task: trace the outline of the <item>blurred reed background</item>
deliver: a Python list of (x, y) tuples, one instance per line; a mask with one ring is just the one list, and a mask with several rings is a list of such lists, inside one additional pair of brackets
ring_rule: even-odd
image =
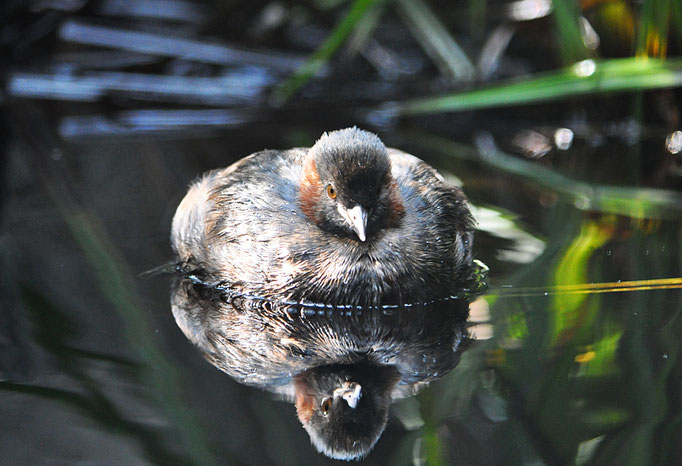
[[(171, 216), (188, 183), (200, 173), (260, 149), (310, 145), (323, 131), (355, 124), (379, 133), (386, 143), (425, 158), (466, 189), (478, 217), (477, 256), (491, 267), (491, 291), (472, 305), (472, 333), (479, 338), (452, 373), (414, 399), (397, 402), (390, 426), (366, 464), (680, 464), (682, 428), (681, 299), (682, 126), (680, 115), (682, 72), (682, 3), (674, 0), (517, 0), (513, 1), (331, 0), (251, 2), (220, 0), (4, 0), (0, 6), (0, 147), (3, 151), (2, 284), (0, 330), (1, 463), (88, 462), (183, 464), (300, 464), (332, 462), (314, 452), (288, 405), (236, 384), (204, 363), (171, 322), (166, 278), (141, 279), (138, 274), (170, 259), (168, 236)], [(607, 283), (598, 294), (588, 283)]]

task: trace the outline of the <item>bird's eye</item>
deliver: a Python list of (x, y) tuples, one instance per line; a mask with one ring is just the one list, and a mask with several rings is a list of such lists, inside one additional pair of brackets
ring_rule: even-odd
[(331, 409), (332, 405), (332, 399), (328, 397), (322, 400), (321, 407), (321, 411), (323, 415), (323, 416), (327, 416), (329, 413)]
[(331, 199), (335, 199), (337, 195), (336, 191), (332, 184), (328, 184), (326, 188), (326, 191), (328, 195)]

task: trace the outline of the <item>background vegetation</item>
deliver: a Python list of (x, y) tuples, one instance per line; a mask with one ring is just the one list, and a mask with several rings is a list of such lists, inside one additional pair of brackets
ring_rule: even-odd
[(206, 364), (176, 329), (169, 311), (167, 278), (139, 278), (139, 273), (169, 260), (169, 220), (188, 183), (203, 170), (220, 166), (258, 149), (310, 145), (322, 131), (357, 124), (379, 133), (386, 143), (422, 156), (465, 189), (476, 209), (480, 230), (476, 240), (477, 256), (491, 267), (491, 290), (472, 306), (472, 333), (479, 338), (453, 372), (418, 396), (395, 404), (388, 429), (367, 464), (680, 464), (682, 427), (681, 300), (681, 161), (682, 3), (671, 0), (500, 1), (338, 0), (250, 2), (228, 1), (5, 0), (0, 7), (0, 119), (3, 151), (2, 284), (0, 331), (1, 450), (13, 464), (58, 461), (174, 463), (297, 464), (325, 461), (312, 450), (290, 407), (231, 381)]

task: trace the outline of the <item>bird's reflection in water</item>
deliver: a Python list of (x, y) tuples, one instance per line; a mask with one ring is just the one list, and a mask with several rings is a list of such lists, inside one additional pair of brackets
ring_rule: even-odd
[(171, 301), (175, 319), (185, 334), (202, 352), (207, 360), (239, 382), (275, 392), (294, 402), (298, 417), (318, 450), (333, 458), (350, 459), (365, 455), (370, 451), (384, 430), (391, 401), (415, 394), (428, 383), (445, 375), (456, 366), (468, 341), (465, 326), (470, 302), (465, 296), (431, 304), (396, 308), (361, 309), (318, 307), (311, 303), (304, 306), (266, 301), (255, 297), (235, 296), (227, 291), (204, 285), (194, 277), (180, 276), (174, 280)]
[(474, 223), (464, 194), (420, 159), (396, 149), (387, 148), (376, 135), (354, 127), (323, 134), (312, 147), (257, 152), (224, 169), (208, 172), (193, 184), (174, 215), (171, 238), (178, 261), (179, 274), (174, 285), (172, 303), (177, 324), (213, 364), (241, 382), (281, 393), (295, 402), (298, 416), (318, 450), (334, 458), (351, 459), (366, 455), (383, 431), (391, 401), (409, 394), (455, 367), (465, 340), (463, 326), (468, 313), (468, 301), (456, 296), (470, 282), (476, 268), (472, 255)]

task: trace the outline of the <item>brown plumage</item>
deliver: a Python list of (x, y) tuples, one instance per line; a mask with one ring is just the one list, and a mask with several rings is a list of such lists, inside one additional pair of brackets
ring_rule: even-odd
[(456, 363), (465, 338), (463, 324), (469, 311), (466, 299), (453, 298), (469, 285), (473, 268), (471, 250), (473, 223), (464, 195), (424, 162), (404, 152), (386, 148), (376, 135), (354, 128), (324, 134), (312, 148), (257, 152), (225, 169), (209, 172), (191, 186), (173, 219), (172, 240), (180, 272), (173, 285), (172, 307), (179, 326), (213, 364), (240, 381), (284, 394), (296, 402), (298, 415), (319, 450), (332, 457), (350, 459), (366, 454), (383, 431), (390, 401), (449, 371)]

